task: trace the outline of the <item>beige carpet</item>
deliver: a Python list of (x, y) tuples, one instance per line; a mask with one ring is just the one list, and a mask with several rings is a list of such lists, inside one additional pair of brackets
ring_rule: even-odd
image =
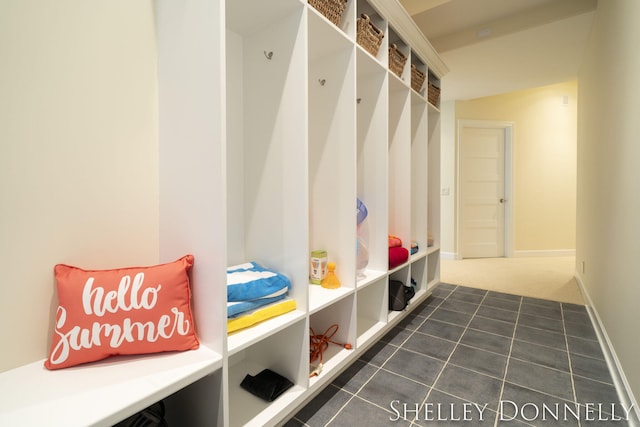
[(579, 287), (574, 277), (575, 267), (575, 256), (566, 257), (504, 258), (494, 258), (451, 260), (441, 260), (441, 282), (449, 283), (525, 296), (578, 304), (585, 304)]

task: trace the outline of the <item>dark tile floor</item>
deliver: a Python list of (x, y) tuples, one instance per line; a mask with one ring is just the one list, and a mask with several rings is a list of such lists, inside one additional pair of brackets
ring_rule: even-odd
[(620, 402), (596, 335), (584, 306), (518, 296), (443, 283), (434, 290), (432, 295), (286, 423), (285, 427), (306, 426), (510, 426), (614, 426), (627, 427), (625, 407)]

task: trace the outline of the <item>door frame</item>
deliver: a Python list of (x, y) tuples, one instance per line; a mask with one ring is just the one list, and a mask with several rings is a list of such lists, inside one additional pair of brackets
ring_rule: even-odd
[(504, 217), (504, 257), (513, 257), (514, 250), (513, 247), (514, 229), (513, 168), (513, 140), (515, 123), (508, 121), (476, 120), (459, 119), (457, 124), (456, 153), (456, 193), (455, 226), (456, 259), (463, 259), (462, 251), (461, 220), (462, 203), (461, 202), (461, 165), (462, 129), (467, 127), (472, 128), (481, 128), (502, 129), (505, 133), (505, 146), (504, 155), (505, 159), (504, 184), (505, 200), (506, 198)]

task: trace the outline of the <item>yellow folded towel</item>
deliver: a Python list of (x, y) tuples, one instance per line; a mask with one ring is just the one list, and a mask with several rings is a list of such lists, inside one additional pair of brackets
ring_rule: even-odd
[(228, 333), (249, 327), (263, 321), (291, 311), (296, 310), (296, 301), (292, 299), (289, 299), (277, 302), (267, 306), (259, 308), (247, 314), (234, 318), (228, 320)]

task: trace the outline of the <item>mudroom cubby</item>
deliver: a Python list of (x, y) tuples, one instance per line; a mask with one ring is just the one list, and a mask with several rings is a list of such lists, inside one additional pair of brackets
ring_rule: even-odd
[[(226, 54), (227, 84), (226, 109), (227, 147), (227, 265), (233, 266), (248, 262), (256, 262), (269, 269), (286, 275), (292, 281), (288, 296), (296, 302), (297, 309), (228, 335), (227, 351), (234, 353), (277, 331), (283, 331), (300, 321), (307, 309), (307, 271), (305, 267), (307, 246), (307, 217), (296, 213), (307, 211), (304, 178), (306, 171), (306, 152), (300, 136), (307, 134), (305, 115), (306, 101), (299, 94), (305, 92), (306, 13), (304, 7), (298, 1), (278, 2), (256, 22), (252, 22), (240, 5), (227, 5)], [(253, 7), (255, 2), (242, 2), (245, 7)], [(288, 78), (290, 72), (300, 78)]]
[(356, 204), (355, 137), (356, 133), (355, 104), (356, 92), (355, 69), (355, 50), (352, 42), (333, 26), (314, 13), (309, 15), (308, 107), (307, 107), (309, 127), (308, 138), (308, 170), (309, 184), (308, 191), (309, 245), (306, 255), (315, 250), (326, 250), (328, 261), (336, 263), (336, 273), (343, 287), (355, 288), (355, 261), (354, 252), (356, 236), (355, 208)]
[(428, 284), (427, 278), (429, 273), (428, 269), (427, 256), (421, 255), (417, 257), (412, 259), (411, 270), (410, 274), (411, 276), (411, 284), (413, 284), (416, 294), (416, 298), (419, 299), (421, 295), (427, 292)]
[[(269, 419), (283, 407), (297, 399), (308, 386), (308, 372), (305, 367), (308, 362), (308, 337), (306, 318), (291, 326), (267, 337), (240, 351), (228, 356), (228, 366), (229, 422), (229, 426), (241, 426), (247, 424), (261, 424), (262, 420)], [(269, 369), (292, 382), (294, 385), (277, 398), (277, 402), (269, 402), (251, 393), (240, 385), (246, 375), (255, 376), (265, 369)]]
[(427, 67), (412, 50), (411, 55), (411, 86), (414, 91), (422, 97), (426, 97), (426, 92), (425, 88), (426, 86)]
[[(200, 349), (185, 352), (121, 357), (53, 372), (43, 369), (41, 360), (0, 374), (0, 390), (11, 390), (10, 397), (0, 401), (0, 425), (109, 426), (163, 399), (169, 423), (187, 426), (275, 426), (283, 423), (414, 309), (440, 281), (440, 110), (428, 100), (426, 86), (420, 92), (411, 88), (412, 62), (439, 82), (448, 69), (397, 0), (348, 0), (339, 26), (334, 24), (304, 0), (155, 0), (154, 5), (158, 65), (157, 83), (158, 135), (158, 191), (159, 197), (158, 260), (165, 263), (190, 253), (196, 258), (191, 274), (192, 308)], [(253, 262), (284, 275), (290, 282), (286, 311), (228, 333), (227, 268)], [(255, 375), (267, 368), (289, 379), (293, 385), (272, 402), (261, 399), (240, 386), (246, 375)], [(310, 282), (310, 253), (325, 250), (341, 286), (334, 290)], [(389, 311), (389, 279), (409, 284), (415, 279), (417, 293), (405, 311)], [(357, 21), (364, 13), (384, 35), (377, 52), (370, 54), (357, 43)], [(310, 334), (330, 332), (333, 324), (339, 327), (322, 356), (322, 371), (310, 359)], [(419, 250), (399, 265), (389, 268), (389, 235), (398, 237), (408, 252), (415, 241)], [(399, 76), (389, 70), (388, 49), (394, 43), (408, 59)], [(358, 217), (358, 202), (368, 211), (365, 219)]]
[(291, 296), (296, 299), (299, 309), (306, 310), (306, 269), (300, 267), (300, 261), (306, 260), (307, 242), (303, 236), (307, 236), (307, 216), (300, 213), (307, 211), (305, 196), (306, 156), (305, 144), (307, 103), (302, 95), (306, 89), (305, 8), (298, 1), (276, 2), (285, 5), (279, 15), (268, 22), (269, 15), (245, 29), (248, 9), (252, 9), (254, 1), (237, 11), (242, 17), (232, 17), (236, 5), (227, 4), (227, 21), (240, 21), (237, 28), (227, 28), (226, 36), (227, 104), (226, 114), (227, 134), (227, 264), (232, 265), (254, 261), (289, 276), (292, 283)]
[(318, 336), (325, 336), (335, 343), (329, 343), (325, 350), (312, 363), (308, 356), (305, 361), (309, 368), (306, 372), (308, 376), (322, 363), (318, 375), (312, 376), (309, 381), (311, 386), (323, 381), (323, 375), (344, 368), (351, 359), (356, 339), (356, 316), (354, 310), (355, 294), (351, 293), (346, 297), (323, 309), (310, 314), (309, 319), (310, 328), (309, 333)]
[(357, 249), (357, 274), (358, 286), (364, 286), (387, 272), (388, 264), (388, 190), (387, 186), (388, 178), (387, 142), (388, 128), (387, 110), (388, 102), (388, 74), (385, 67), (363, 51), (357, 50), (357, 96), (356, 100), (357, 120), (357, 196), (366, 210), (366, 215), (357, 228), (358, 237), (360, 244)]
[(372, 282), (367, 286), (357, 291), (357, 347), (362, 346), (369, 342), (373, 336), (384, 328), (386, 323), (388, 307), (387, 290), (387, 275)]
[(437, 285), (440, 280), (440, 191), (440, 114), (439, 109), (429, 103), (428, 106), (428, 160), (427, 164), (428, 172), (428, 181), (427, 214), (428, 220), (427, 222), (428, 232), (431, 237), (432, 245), (427, 248), (428, 258), (428, 277), (427, 281), (429, 289)]
[(439, 109), (440, 103), (441, 81), (433, 71), (429, 69), (427, 78), (428, 92), (429, 103), (435, 107)]
[(437, 285), (440, 280), (440, 252), (439, 248), (435, 248), (429, 252), (427, 259), (428, 264), (427, 269), (427, 288), (430, 289)]
[[(397, 77), (408, 86), (410, 86), (410, 63), (409, 59), (411, 51), (409, 46), (404, 41), (390, 25), (388, 31), (388, 61), (389, 69), (393, 76)], [(397, 53), (393, 53), (394, 49)]]
[[(406, 287), (410, 285), (411, 275), (411, 269), (409, 264), (397, 268), (390, 272), (389, 279), (403, 283)], [(398, 311), (390, 310), (388, 306), (387, 321), (391, 323), (397, 321), (405, 315), (410, 311), (409, 307), (402, 311)], [(411, 300), (415, 304), (418, 298)]]
[(427, 142), (428, 125), (427, 120), (427, 105), (424, 98), (415, 92), (411, 90), (411, 137), (410, 158), (411, 186), (410, 190), (411, 194), (410, 208), (411, 220), (411, 239), (417, 246), (417, 251), (411, 258), (416, 258), (425, 254), (428, 246), (428, 237), (427, 222), (423, 219), (428, 216), (428, 168), (426, 160), (429, 156)]
[(389, 82), (388, 135), (388, 187), (389, 191), (388, 204), (389, 220), (388, 233), (399, 238), (403, 247), (409, 249), (411, 241), (411, 114), (410, 92), (408, 87), (390, 72), (390, 78)]
[(387, 32), (388, 22), (383, 16), (379, 14), (378, 10), (374, 7), (366, 0), (356, 0), (357, 4), (356, 13), (356, 31), (357, 29), (357, 22), (361, 19), (368, 20), (373, 32), (381, 34), (382, 39), (378, 41), (378, 49), (374, 52), (369, 51), (356, 43), (360, 49), (362, 49), (386, 67), (387, 63), (388, 54), (387, 50), (388, 42)]

